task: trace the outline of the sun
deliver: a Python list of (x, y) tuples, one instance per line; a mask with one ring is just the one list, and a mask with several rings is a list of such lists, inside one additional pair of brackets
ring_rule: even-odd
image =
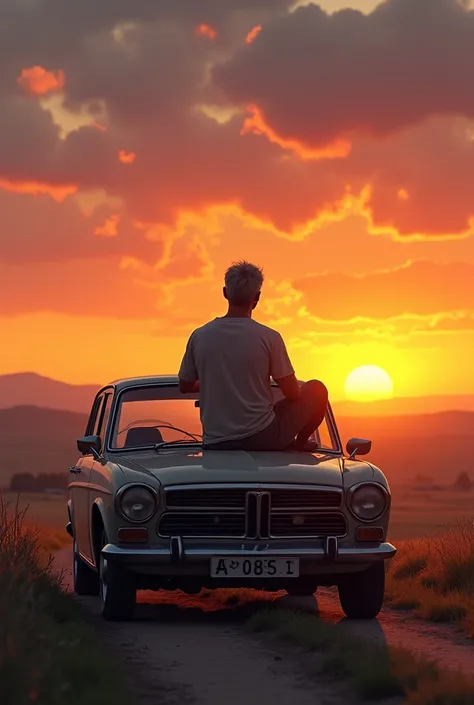
[(389, 374), (383, 368), (373, 365), (365, 365), (356, 368), (350, 372), (345, 381), (345, 392), (348, 399), (359, 401), (372, 401), (382, 399), (393, 398), (393, 382)]

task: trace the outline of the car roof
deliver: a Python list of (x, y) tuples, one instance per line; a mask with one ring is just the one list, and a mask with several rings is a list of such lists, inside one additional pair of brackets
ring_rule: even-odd
[[(119, 379), (102, 386), (102, 389), (114, 387), (116, 392), (119, 392), (131, 387), (135, 387), (141, 385), (178, 385), (179, 381), (178, 375), (149, 375), (145, 376), (141, 376)], [(272, 386), (277, 386), (275, 382), (272, 381)]]
[(142, 376), (126, 378), (115, 380), (104, 386), (105, 387), (114, 387), (118, 392), (130, 387), (134, 387), (138, 385), (154, 385), (152, 384), (161, 385), (178, 385), (178, 375), (149, 375), (147, 376)]

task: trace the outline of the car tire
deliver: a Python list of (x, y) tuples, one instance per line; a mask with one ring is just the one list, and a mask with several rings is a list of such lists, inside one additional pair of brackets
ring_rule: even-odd
[(355, 619), (373, 619), (377, 617), (382, 607), (384, 597), (385, 583), (385, 566), (383, 562), (377, 562), (367, 569), (361, 572), (351, 574), (345, 577), (339, 584), (338, 589), (341, 606), (346, 616)]
[[(102, 617), (108, 621), (125, 621), (132, 618), (136, 602), (136, 587), (133, 575), (129, 572), (109, 561), (103, 556), (101, 551), (99, 562), (100, 567), (99, 575), (101, 606)], [(104, 532), (102, 539), (101, 549), (109, 542)]]
[(81, 596), (92, 595), (97, 596), (99, 593), (99, 577), (98, 573), (88, 566), (80, 557), (78, 550), (76, 541), (74, 539), (73, 544), (73, 588), (75, 593)]

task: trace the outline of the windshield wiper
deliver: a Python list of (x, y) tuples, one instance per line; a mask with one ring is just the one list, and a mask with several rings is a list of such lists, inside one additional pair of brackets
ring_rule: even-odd
[(173, 445), (180, 444), (200, 444), (203, 442), (197, 436), (187, 431), (171, 425), (170, 424), (156, 425), (155, 428), (165, 428), (181, 433), (186, 436), (192, 440), (180, 439), (168, 441), (163, 441), (159, 443), (155, 444), (154, 449), (156, 451), (162, 448)]
[(196, 438), (195, 440), (190, 440), (182, 439), (178, 440), (164, 441), (155, 445), (154, 450), (156, 451), (160, 449), (175, 445), (197, 445), (195, 444), (201, 445), (202, 441)]

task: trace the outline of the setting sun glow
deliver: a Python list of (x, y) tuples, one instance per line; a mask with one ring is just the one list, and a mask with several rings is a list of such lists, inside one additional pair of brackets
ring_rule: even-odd
[(347, 397), (352, 400), (359, 401), (372, 401), (380, 399), (393, 398), (393, 383), (388, 373), (380, 367), (373, 365), (365, 365), (356, 368), (347, 376), (345, 383), (345, 392)]

